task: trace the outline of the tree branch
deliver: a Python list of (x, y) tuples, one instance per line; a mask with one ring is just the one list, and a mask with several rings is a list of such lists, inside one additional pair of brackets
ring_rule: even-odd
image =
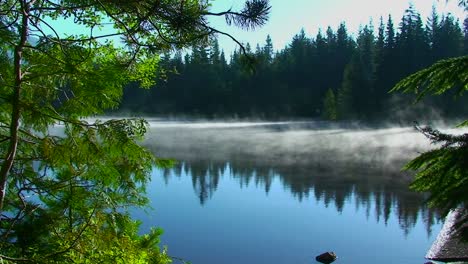
[(20, 258), (16, 258), (10, 257), (0, 254), (0, 260), (14, 261), (19, 262), (27, 262), (31, 261), (30, 259)]
[(243, 44), (239, 42), (236, 38), (228, 33), (218, 30), (207, 25), (204, 25), (213, 32), (229, 37), (232, 40), (238, 44), (241, 49), (243, 53), (243, 54), (247, 54), (247, 52)]

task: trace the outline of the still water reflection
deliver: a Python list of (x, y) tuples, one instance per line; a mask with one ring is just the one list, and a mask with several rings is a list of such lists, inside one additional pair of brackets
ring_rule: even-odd
[(152, 122), (152, 128), (145, 143), (157, 156), (177, 159), (179, 163), (170, 170), (154, 169), (151, 185), (148, 190), (154, 210), (133, 212), (143, 222), (142, 228), (147, 231), (151, 225), (164, 228), (163, 243), (168, 245), (171, 255), (181, 257), (195, 264), (226, 263), (315, 263), (315, 256), (325, 251), (334, 251), (340, 258), (334, 263), (424, 263), (423, 257), (441, 227), (438, 214), (424, 205), (424, 196), (408, 191), (407, 185), (412, 176), (399, 170), (408, 159), (431, 147), (426, 139), (411, 128), (361, 129), (349, 124), (334, 125), (316, 122), (272, 123), (186, 123)]

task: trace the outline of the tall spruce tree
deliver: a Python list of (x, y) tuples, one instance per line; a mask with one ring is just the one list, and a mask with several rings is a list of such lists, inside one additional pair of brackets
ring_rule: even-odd
[(373, 31), (370, 25), (366, 25), (363, 29), (360, 30), (357, 40), (357, 48), (351, 60), (346, 67), (343, 80), (343, 89), (348, 90), (352, 99), (352, 109), (353, 107), (355, 117), (360, 118), (367, 118), (371, 116), (374, 108), (375, 110), (375, 97), (374, 86), (375, 82), (374, 77), (374, 47), (375, 43)]
[(274, 53), (273, 43), (270, 35), (267, 35), (265, 46), (264, 46), (262, 51), (263, 51), (264, 56), (266, 57), (266, 61), (269, 63), (271, 63), (273, 59)]
[(401, 78), (415, 72), (423, 67), (428, 65), (429, 49), (429, 45), (426, 40), (427, 40), (421, 17), (419, 13), (415, 10), (413, 5), (409, 5), (411, 6), (406, 10), (404, 15), (400, 24), (400, 31), (397, 36), (396, 47), (398, 51), (398, 58), (403, 63), (400, 68), (401, 70)]
[(427, 21), (426, 26), (426, 28), (427, 40), (430, 46), (431, 55), (431, 59), (434, 60), (440, 59), (442, 56), (437, 53), (440, 49), (440, 45), (442, 45), (438, 42), (441, 40), (441, 36), (439, 35), (440, 31), (440, 19), (435, 6), (434, 7), (433, 5), (431, 14)]
[(447, 14), (449, 15), (444, 16), (440, 24), (440, 30), (438, 34), (438, 47), (436, 46), (434, 50), (437, 54), (439, 56), (434, 59), (437, 60), (448, 58), (455, 57), (462, 55), (463, 49), (463, 34), (458, 22), (451, 14)]
[(374, 74), (375, 82), (374, 90), (375, 102), (375, 107), (374, 111), (376, 111), (376, 115), (381, 115), (382, 113), (384, 101), (388, 90), (385, 89), (385, 83), (382, 81), (385, 79), (386, 71), (384, 63), (386, 63), (385, 58), (385, 37), (386, 39), (385, 30), (385, 26), (384, 22), (383, 17), (380, 17), (377, 39), (375, 45), (374, 60), (375, 70)]

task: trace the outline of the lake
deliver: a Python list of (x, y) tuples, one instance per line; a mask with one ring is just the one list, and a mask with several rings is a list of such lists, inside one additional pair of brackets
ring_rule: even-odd
[(179, 162), (174, 167), (166, 170), (155, 168), (148, 189), (152, 209), (133, 211), (133, 215), (142, 221), (142, 231), (148, 231), (151, 226), (163, 227), (162, 245), (167, 245), (171, 256), (180, 257), (194, 264), (235, 263), (270, 263), (316, 263), (315, 256), (327, 251), (334, 251), (339, 258), (333, 263), (425, 263), (424, 256), (441, 228), (439, 215), (424, 204), (425, 196), (407, 190), (413, 174), (400, 171), (405, 162), (431, 147), (427, 139), (411, 127), (385, 128), (364, 128), (352, 123), (334, 124), (323, 122), (246, 122), (242, 123), (166, 122), (149, 119), (151, 127), (144, 144), (159, 157), (172, 158)]

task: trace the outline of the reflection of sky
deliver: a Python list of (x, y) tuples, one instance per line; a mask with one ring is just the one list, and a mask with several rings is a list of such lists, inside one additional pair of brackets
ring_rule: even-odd
[(145, 215), (140, 212), (133, 212), (143, 223), (143, 232), (153, 225), (164, 228), (163, 244), (168, 245), (171, 255), (185, 258), (194, 264), (227, 263), (313, 263), (315, 256), (326, 251), (335, 251), (340, 259), (335, 263), (424, 263), (424, 256), (441, 227), (437, 220), (437, 212), (427, 209), (423, 204), (424, 196), (407, 190), (412, 174), (400, 172), (402, 164), (422, 151), (428, 150), (431, 146), (426, 138), (411, 127), (372, 129), (350, 124), (310, 122), (256, 123), (153, 122), (144, 144), (157, 155), (174, 158), (181, 161), (174, 169), (153, 171), (153, 180), (148, 189), (154, 210)]
[(327, 207), (323, 200), (318, 201), (312, 195), (301, 200), (295, 199), (276, 176), (273, 181), (269, 192), (265, 193), (263, 187), (254, 183), (240, 187), (238, 178), (234, 178), (227, 169), (223, 172), (216, 192), (207, 203), (201, 206), (194, 192), (190, 175), (182, 171), (181, 175), (172, 175), (166, 183), (160, 170), (155, 170), (152, 183), (148, 189), (154, 211), (150, 211), (148, 215), (138, 213), (138, 218), (143, 220), (143, 230), (148, 230), (149, 226), (158, 226), (164, 228), (163, 244), (168, 245), (170, 254), (176, 256), (185, 258), (194, 264), (225, 263), (312, 263), (315, 256), (325, 251), (335, 251), (339, 258), (338, 263), (423, 263), (425, 254), (440, 227), (439, 223), (435, 225), (429, 238), (420, 214), (416, 223), (407, 234), (403, 231), (394, 207), (387, 224), (377, 220), (374, 203), (369, 207), (362, 204), (354, 194), (346, 198), (343, 210), (338, 212), (333, 203)]

